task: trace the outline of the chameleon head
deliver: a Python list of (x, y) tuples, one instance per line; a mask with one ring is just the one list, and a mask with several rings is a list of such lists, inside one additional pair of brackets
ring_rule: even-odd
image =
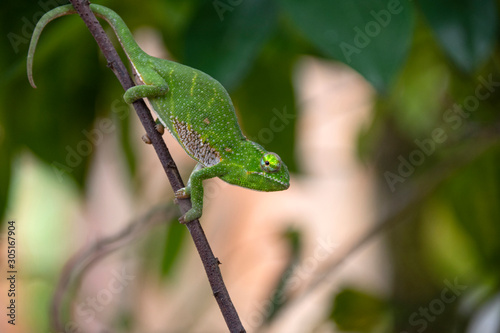
[(289, 174), (287, 166), (282, 161), (280, 157), (275, 153), (271, 152), (267, 152), (260, 158), (260, 170), (256, 171), (247, 171), (251, 180), (259, 185), (259, 189), (266, 191), (277, 191), (289, 189)]
[(275, 153), (266, 151), (255, 143), (251, 143), (256, 146), (246, 151), (245, 157), (243, 162), (238, 168), (232, 168), (232, 171), (220, 178), (229, 183), (244, 187), (261, 191), (279, 191), (289, 189), (289, 182), (290, 178), (287, 166), (282, 162), (280, 157)]

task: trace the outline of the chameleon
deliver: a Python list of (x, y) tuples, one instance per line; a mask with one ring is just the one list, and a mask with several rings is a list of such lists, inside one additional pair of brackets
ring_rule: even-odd
[[(203, 209), (203, 180), (218, 177), (227, 183), (250, 189), (268, 192), (286, 190), (290, 185), (290, 178), (288, 169), (277, 153), (266, 151), (261, 145), (246, 138), (239, 125), (231, 98), (225, 88), (216, 80), (204, 72), (176, 62), (151, 56), (142, 50), (135, 41), (131, 32), (120, 16), (109, 8), (95, 4), (90, 4), (90, 9), (99, 17), (103, 18), (113, 29), (135, 73), (139, 85), (129, 88), (123, 95), (125, 102), (130, 104), (139, 99), (147, 99), (158, 119), (169, 131), (190, 157), (194, 159), (197, 163), (189, 178), (186, 186), (175, 192), (175, 199), (191, 198), (192, 206), (179, 220), (182, 224), (201, 218)], [(65, 5), (53, 9), (42, 16), (34, 29), (27, 56), (27, 71), (30, 84), (36, 89), (32, 71), (34, 54), (38, 40), (44, 27), (55, 18), (76, 13), (72, 5)]]

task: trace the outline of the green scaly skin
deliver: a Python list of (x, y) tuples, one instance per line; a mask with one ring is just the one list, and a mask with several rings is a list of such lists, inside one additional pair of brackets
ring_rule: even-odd
[[(103, 6), (91, 4), (90, 8), (98, 16), (106, 20), (113, 28), (123, 48), (134, 68), (142, 84), (128, 89), (124, 95), (124, 99), (128, 104), (142, 98), (147, 98), (161, 122), (177, 140), (188, 154), (198, 162), (190, 177), (186, 187), (176, 192), (177, 199), (191, 197), (193, 207), (180, 219), (182, 223), (194, 220), (202, 216), (203, 200), (203, 180), (218, 177), (231, 184), (260, 191), (279, 191), (289, 188), (289, 171), (277, 154), (266, 151), (262, 146), (247, 139), (243, 134), (238, 124), (233, 104), (227, 92), (219, 82), (203, 72), (175, 62), (150, 56), (140, 49), (123, 20), (113, 11)], [(71, 5), (65, 5), (47, 12), (40, 20), (35, 28), (30, 45), (27, 67), (30, 83), (34, 87), (32, 72), (33, 57), (38, 39), (45, 25), (57, 17), (77, 13)]]

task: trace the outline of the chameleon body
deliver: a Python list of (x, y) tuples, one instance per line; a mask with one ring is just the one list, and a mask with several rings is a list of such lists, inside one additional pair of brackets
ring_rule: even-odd
[[(198, 162), (189, 179), (187, 186), (176, 192), (176, 198), (192, 197), (192, 208), (181, 218), (181, 222), (188, 222), (201, 217), (203, 205), (203, 180), (214, 177), (218, 177), (231, 184), (260, 191), (279, 191), (289, 188), (289, 176), (288, 169), (277, 154), (267, 151), (260, 145), (247, 139), (243, 134), (238, 123), (232, 102), (227, 92), (221, 84), (209, 75), (193, 68), (171, 61), (150, 56), (138, 46), (124, 21), (112, 9), (91, 3), (90, 8), (98, 16), (104, 19), (111, 25), (136, 73), (141, 84), (127, 90), (124, 95), (124, 99), (128, 104), (146, 97), (162, 124), (166, 127), (190, 156)], [(51, 20), (64, 15), (77, 13), (71, 5), (65, 5), (47, 12), (38, 22), (33, 34), (28, 55), (28, 77), (33, 87), (32, 68), (33, 57), (37, 42), (42, 30)]]

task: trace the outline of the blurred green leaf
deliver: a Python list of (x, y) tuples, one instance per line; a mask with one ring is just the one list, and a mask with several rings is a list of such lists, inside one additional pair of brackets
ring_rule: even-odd
[(294, 156), (296, 113), (294, 91), (291, 78), (294, 56), (285, 53), (270, 51), (264, 52), (257, 61), (252, 71), (237, 90), (232, 94), (244, 132), (248, 138), (262, 145), (268, 150), (278, 153), (291, 171), (296, 171)]
[(11, 169), (11, 150), (9, 146), (10, 143), (7, 140), (5, 130), (0, 123), (0, 230), (3, 231), (3, 225), (5, 221), (3, 217), (6, 209), (9, 192), (10, 185)]
[[(187, 234), (187, 229), (183, 224), (178, 223), (177, 218), (175, 218), (167, 224), (167, 231), (162, 262), (161, 265), (161, 276), (167, 277), (171, 275), (172, 269), (178, 257)], [(175, 209), (174, 207), (171, 208)]]
[(219, 81), (229, 90), (235, 88), (244, 77), (264, 43), (268, 38), (274, 29), (277, 17), (277, 7), (275, 3), (264, 0), (256, 0), (252, 1), (243, 1), (234, 5), (225, 1), (206, 1), (193, 18), (186, 35), (186, 43), (185, 60), (186, 64), (209, 74)]
[(423, 136), (429, 136), (432, 130), (436, 128), (436, 122), (443, 117), (443, 101), (447, 96), (447, 92), (451, 75), (443, 56), (441, 56), (429, 30), (422, 27), (415, 34), (410, 54), (407, 61), (393, 87), (390, 94), (390, 111), (400, 132), (405, 134), (412, 141)]
[(500, 207), (497, 202), (500, 197), (500, 168), (498, 162), (500, 158), (500, 148), (497, 147), (487, 152), (482, 157), (461, 170), (460, 174), (451, 181), (446, 184), (444, 197), (447, 199), (455, 214), (455, 218), (464, 229), (473, 242), (483, 261), (482, 263), (486, 269), (492, 268), (499, 272), (498, 261), (500, 257), (500, 229), (499, 225), (500, 217)]
[(420, 222), (421, 228), (420, 245), (422, 255), (426, 260), (428, 266), (432, 268), (431, 272), (437, 277), (436, 280), (440, 282), (442, 276), (463, 276), (472, 275), (472, 279), (476, 278), (483, 272), (480, 266), (480, 257), (473, 241), (461, 225), (457, 221), (452, 206), (449, 205), (447, 191), (440, 192), (444, 198), (437, 198), (434, 200), (428, 200), (422, 210), (422, 217)]
[(386, 315), (388, 307), (386, 302), (375, 296), (355, 289), (346, 288), (336, 295), (330, 317), (330, 319), (334, 320), (340, 330), (347, 331), (370, 332), (383, 321)]
[(489, 56), (493, 49), (496, 41), (497, 29), (497, 7), (494, 0), (443, 0), (439, 1), (427, 0), (421, 0), (419, 3), (425, 16), (447, 54), (460, 69), (467, 72), (472, 72)]
[(325, 0), (304, 1), (300, 0), (280, 0), (282, 4), (296, 25), (321, 52), (327, 56), (346, 63), (362, 75), (379, 91), (385, 91), (403, 63), (409, 49), (413, 33), (413, 27), (414, 5), (408, 1), (356, 0), (358, 1), (346, 0), (335, 1)]

